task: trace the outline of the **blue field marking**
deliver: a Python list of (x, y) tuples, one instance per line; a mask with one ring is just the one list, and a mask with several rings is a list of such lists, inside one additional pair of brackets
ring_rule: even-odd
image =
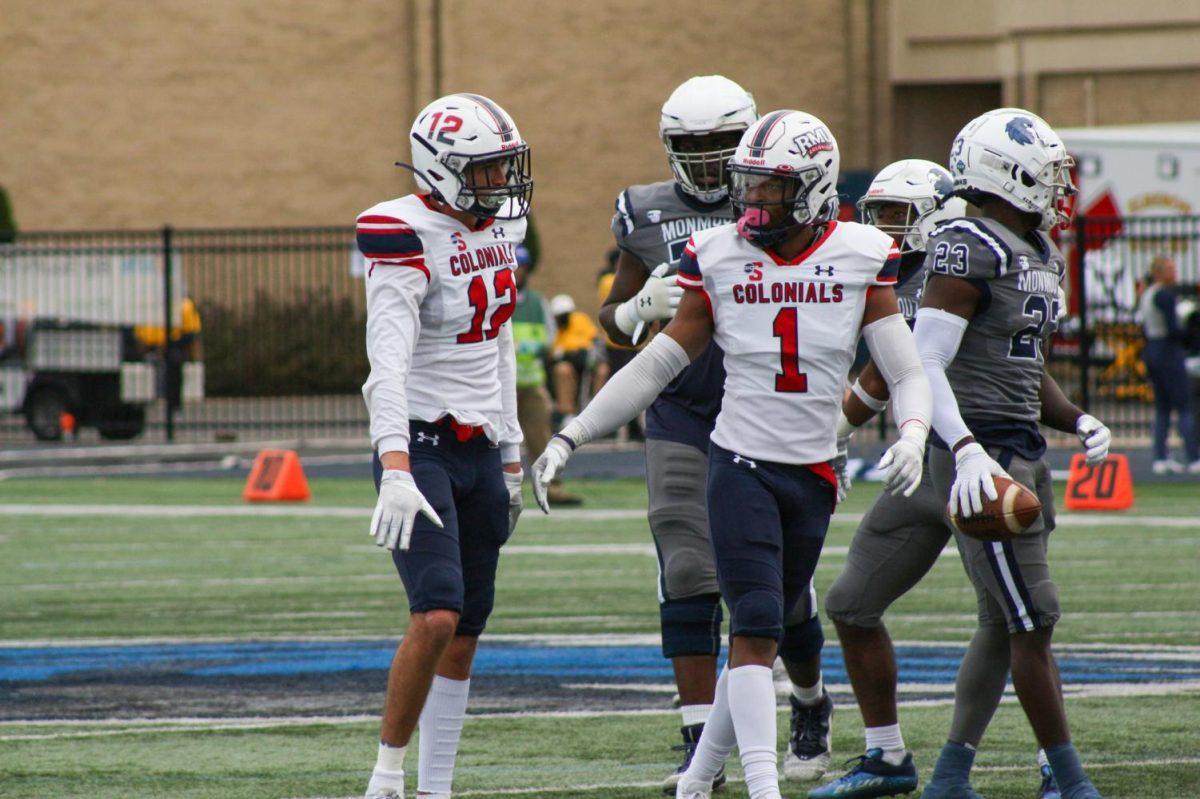
[[(147, 677), (204, 678), (312, 675), (387, 669), (395, 649), (394, 641), (292, 641), (0, 648), (0, 683), (60, 680), (139, 680)], [(566, 682), (670, 683), (672, 670), (657, 646), (541, 646), (483, 642), (476, 657), (474, 676), (554, 678)], [(1081, 653), (1069, 651), (1057, 653), (1063, 680), (1069, 684), (1169, 682), (1200, 680), (1200, 655), (1190, 659), (1118, 653)], [(901, 682), (952, 684), (964, 649), (952, 646), (900, 646), (896, 647)], [(826, 682), (844, 684), (847, 680), (839, 647), (826, 646), (822, 658)]]

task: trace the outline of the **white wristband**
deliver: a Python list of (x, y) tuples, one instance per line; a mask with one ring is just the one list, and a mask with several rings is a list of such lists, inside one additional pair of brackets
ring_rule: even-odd
[(876, 413), (882, 412), (888, 404), (888, 400), (881, 400), (874, 397), (867, 392), (856, 379), (855, 383), (852, 385), (851, 390), (869, 409)]

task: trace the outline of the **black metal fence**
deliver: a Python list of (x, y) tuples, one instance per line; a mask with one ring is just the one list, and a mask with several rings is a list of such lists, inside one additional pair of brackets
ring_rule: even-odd
[[(204, 441), (290, 437), (364, 436), (367, 420), (359, 389), (368, 369), (364, 347), (365, 301), (351, 227), (118, 231), (24, 233), (11, 245), (0, 245), (0, 394), (9, 412), (0, 417), (0, 438), (33, 441), (29, 415), (41, 424), (39, 437), (130, 438)], [(1135, 307), (1153, 257), (1167, 254), (1177, 261), (1185, 295), (1200, 282), (1200, 216), (1165, 217), (1082, 218), (1060, 239), (1071, 268), (1066, 315), (1048, 367), (1073, 397), (1124, 436), (1147, 436), (1152, 416), (1151, 395), (1140, 356), (1142, 338)]]
[[(148, 440), (228, 440), (244, 438), (347, 436), (366, 433), (366, 413), (359, 390), (368, 369), (364, 345), (365, 303), (351, 227), (182, 230), (23, 233), (14, 245), (0, 248), (0, 275), (18, 272), (23, 278), (0, 286), (0, 319), (7, 343), (0, 364), (26, 372), (24, 394), (45, 395), (47, 380), (59, 396), (38, 437), (128, 438), (129, 428), (106, 431), (102, 417), (116, 413), (145, 418), (137, 435)], [(121, 363), (114, 367), (113, 360), (76, 352), (64, 362), (37, 358), (51, 331), (74, 331), (73, 349), (79, 350), (84, 337), (105, 334), (121, 342)], [(27, 402), (13, 409), (12, 392), (0, 434), (8, 439), (31, 439)], [(65, 293), (102, 292), (109, 284), (114, 295), (87, 305), (60, 300)], [(152, 395), (128, 391), (129, 378), (139, 371), (152, 373)], [(65, 429), (55, 430), (55, 414), (69, 413)]]
[[(1200, 216), (1080, 217), (1061, 242), (1071, 268), (1071, 282), (1067, 288), (1069, 313), (1057, 338), (1050, 363), (1051, 371), (1077, 402), (1102, 419), (1120, 436), (1148, 436), (1153, 417), (1152, 394), (1141, 357), (1144, 340), (1137, 306), (1142, 292), (1148, 283), (1150, 263), (1158, 256), (1170, 257), (1178, 267), (1181, 297), (1194, 299), (1200, 279)], [(1181, 326), (1197, 325), (1192, 303), (1181, 303)], [(1200, 354), (1200, 339), (1189, 342), (1194, 355)]]

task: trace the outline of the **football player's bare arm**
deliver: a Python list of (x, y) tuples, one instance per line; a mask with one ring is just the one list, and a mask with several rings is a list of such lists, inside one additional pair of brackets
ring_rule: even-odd
[(686, 290), (683, 295), (677, 313), (663, 331), (678, 343), (687, 354), (689, 361), (695, 360), (707, 347), (713, 337), (714, 325), (708, 303), (701, 292), (693, 290)]
[(1048, 372), (1043, 372), (1039, 395), (1041, 406), (1040, 422), (1056, 430), (1071, 433), (1076, 433), (1076, 424), (1079, 418), (1084, 415), (1084, 411), (1074, 404)]
[(634, 297), (647, 281), (648, 271), (641, 260), (627, 250), (620, 250), (610, 291), (598, 315), (600, 323), (612, 341), (624, 345), (631, 345), (631, 337), (618, 326), (615, 316), (617, 309), (621, 304)]

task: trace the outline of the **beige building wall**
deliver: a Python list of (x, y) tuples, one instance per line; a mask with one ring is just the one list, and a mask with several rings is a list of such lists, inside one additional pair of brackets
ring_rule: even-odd
[(364, 206), (411, 189), (411, 181), (391, 163), (407, 156), (406, 132), (414, 112), (439, 91), (482, 91), (509, 108), (534, 149), (535, 209), (546, 261), (538, 282), (548, 293), (569, 289), (586, 309), (596, 307), (592, 279), (611, 240), (608, 227), (614, 196), (627, 184), (669, 176), (656, 130), (658, 108), (672, 88), (691, 75), (720, 72), (748, 86), (764, 110), (792, 106), (816, 113), (832, 126), (843, 151), (843, 169), (874, 169), (898, 156), (923, 155), (943, 161), (952, 134), (973, 114), (998, 102), (1026, 105), (1061, 125), (1200, 118), (1200, 8), (1170, 0), (1072, 0), (1048, 4), (1035, 0), (764, 0), (751, 4), (722, 0), (599, 0), (587, 3), (570, 0), (326, 0), (300, 3), (288, 0), (71, 0), (0, 0), (0, 183), (8, 187), (23, 229), (348, 224)]
[(762, 0), (758, 2), (511, 0), (328, 0), (300, 4), (286, 0), (159, 0), (152, 2), (0, 0), (0, 183), (9, 188), (22, 229), (344, 224), (373, 202), (408, 191), (412, 184), (392, 162), (407, 155), (407, 128), (415, 111), (441, 91), (472, 90), (492, 96), (512, 113), (534, 150), (535, 210), (545, 258), (540, 284), (547, 291), (571, 290), (584, 307), (596, 307), (592, 279), (610, 242), (609, 223), (614, 197), (624, 185), (669, 177), (656, 127), (659, 107), (673, 87), (694, 74), (723, 73), (750, 88), (762, 108), (799, 107), (825, 118), (842, 142), (847, 167), (868, 163), (867, 141), (879, 141), (879, 129), (862, 118), (869, 91), (866, 4), (829, 1)]
[(991, 0), (966, 4), (944, 0), (882, 0), (888, 4), (889, 78), (899, 99), (940, 91), (946, 118), (941, 126), (917, 119), (907, 119), (893, 140), (899, 145), (928, 150), (948, 148), (944, 130), (961, 128), (984, 96), (999, 87), (1000, 102), (1033, 110), (1057, 126), (1200, 120), (1200, 5), (1176, 0), (1062, 0), (1050, 4), (1036, 0)]

